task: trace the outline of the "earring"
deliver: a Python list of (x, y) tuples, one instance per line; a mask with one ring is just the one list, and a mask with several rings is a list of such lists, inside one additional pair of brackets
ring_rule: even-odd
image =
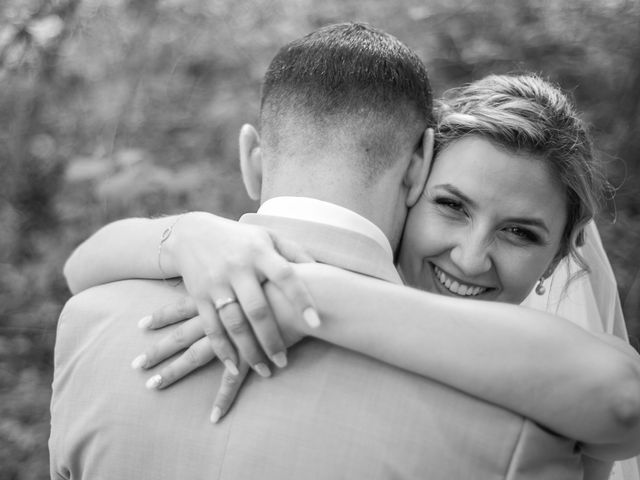
[(544, 294), (546, 291), (546, 289), (543, 283), (544, 283), (545, 278), (543, 277), (541, 277), (538, 282), (535, 288), (535, 291), (537, 295), (544, 295)]

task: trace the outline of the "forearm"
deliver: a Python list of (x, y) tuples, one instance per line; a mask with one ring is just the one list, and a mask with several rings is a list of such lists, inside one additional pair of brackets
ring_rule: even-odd
[(638, 361), (608, 345), (582, 329), (554, 316), (512, 305), (454, 299), (393, 285), (326, 267), (302, 266), (300, 270), (320, 308), (324, 327), (307, 333), (438, 381), (526, 416), (566, 436), (588, 443), (613, 443), (628, 442), (639, 434), (636, 420), (638, 385)]
[(158, 264), (158, 249), (161, 233), (176, 223), (177, 215), (152, 219), (133, 218), (116, 221), (104, 226), (76, 248), (66, 262), (64, 268), (64, 274), (71, 292), (75, 294), (90, 287), (118, 280), (130, 278), (158, 278), (175, 276), (179, 273), (168, 257), (163, 256), (163, 265), (164, 275), (160, 270)]

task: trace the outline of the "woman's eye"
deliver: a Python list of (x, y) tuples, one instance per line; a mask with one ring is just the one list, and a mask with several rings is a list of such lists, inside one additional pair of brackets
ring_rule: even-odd
[(527, 229), (515, 226), (511, 226), (504, 229), (509, 234), (516, 239), (521, 242), (532, 243), (539, 243), (539, 237), (533, 232)]
[(440, 206), (446, 208), (450, 210), (462, 212), (464, 209), (463, 204), (459, 201), (454, 199), (443, 197), (439, 197), (435, 199), (435, 203)]

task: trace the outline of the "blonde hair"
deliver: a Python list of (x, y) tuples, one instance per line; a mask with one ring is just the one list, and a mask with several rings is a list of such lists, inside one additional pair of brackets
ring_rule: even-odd
[(573, 256), (580, 267), (588, 271), (588, 267), (576, 249), (584, 243), (584, 226), (592, 219), (599, 209), (607, 184), (594, 152), (592, 141), (586, 126), (565, 94), (556, 86), (534, 74), (492, 75), (460, 88), (448, 91), (439, 106), (437, 123), (435, 155), (460, 138), (471, 135), (483, 137), (500, 147), (512, 152), (529, 154), (541, 159), (564, 187), (567, 200), (567, 223), (564, 230), (560, 247), (553, 264), (568, 255)]

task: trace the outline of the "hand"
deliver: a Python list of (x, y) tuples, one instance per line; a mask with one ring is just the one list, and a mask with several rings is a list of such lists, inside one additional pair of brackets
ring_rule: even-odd
[[(174, 323), (183, 322), (169, 334), (164, 337), (143, 354), (135, 358), (132, 363), (132, 368), (151, 368), (166, 359), (184, 350), (180, 356), (147, 380), (146, 385), (148, 389), (164, 389), (214, 359), (215, 355), (204, 332), (200, 319), (197, 315), (197, 309), (194, 301), (188, 297), (184, 297), (181, 301), (165, 306), (144, 319), (142, 328), (158, 329)], [(227, 360), (226, 365), (210, 416), (210, 421), (215, 424), (226, 414), (231, 407), (250, 370), (248, 363), (241, 361), (237, 367)]]
[[(134, 359), (131, 364), (133, 368), (151, 368), (166, 359), (178, 353), (183, 352), (180, 356), (161, 369), (159, 373), (148, 379), (146, 383), (147, 388), (165, 388), (216, 358), (215, 354), (207, 338), (194, 301), (189, 297), (184, 297), (180, 301), (163, 307), (139, 322), (139, 328), (158, 329), (175, 323), (182, 322), (171, 333), (163, 337), (143, 353)], [(230, 372), (237, 372), (236, 366), (229, 360), (224, 360), (225, 366)]]
[[(215, 354), (209, 344), (209, 340), (205, 335), (198, 317), (183, 319), (197, 313), (195, 305), (189, 298), (184, 298), (181, 302), (167, 306), (152, 315), (147, 328), (160, 328), (178, 321), (183, 321), (172, 333), (164, 337), (147, 351), (132, 361), (133, 368), (150, 368), (179, 352), (187, 348), (178, 358), (165, 367), (157, 374), (148, 379), (146, 383), (147, 388), (164, 389), (215, 358)], [(216, 423), (226, 414), (233, 404), (250, 370), (248, 363), (241, 361), (237, 367), (227, 362), (215, 400), (210, 417), (211, 423)]]
[[(193, 298), (202, 325), (215, 354), (233, 371), (239, 360), (233, 344), (241, 356), (262, 376), (270, 376), (267, 358), (280, 367), (286, 365), (286, 349), (271, 309), (264, 295), (261, 284), (267, 281), (274, 283), (292, 304), (297, 312), (311, 325), (317, 326), (319, 321), (312, 299), (306, 288), (296, 275), (287, 260), (298, 262), (308, 262), (314, 260), (294, 243), (280, 238), (259, 227), (241, 224), (205, 213), (195, 212), (185, 215), (165, 243), (167, 261), (183, 277), (187, 290)], [(216, 302), (227, 300), (231, 301), (216, 309)]]
[[(180, 301), (164, 306), (149, 316), (142, 319), (139, 324), (140, 328), (159, 329), (172, 324), (181, 323), (169, 334), (165, 336), (132, 361), (132, 368), (151, 368), (170, 357), (182, 352), (180, 356), (147, 381), (148, 388), (165, 388), (202, 366), (215, 359), (216, 355), (210, 345), (194, 300), (189, 297), (183, 297)], [(264, 285), (266, 294), (276, 313), (286, 346), (296, 343), (306, 335), (306, 328), (300, 321), (288, 300), (278, 288), (269, 282)], [(226, 370), (233, 374), (241, 370), (228, 360), (223, 360)]]
[[(141, 321), (141, 327), (153, 329), (161, 328), (174, 323), (183, 322), (168, 335), (164, 337), (143, 354), (133, 359), (132, 368), (151, 368), (166, 359), (184, 350), (180, 356), (146, 381), (147, 388), (164, 389), (198, 368), (213, 360), (215, 355), (209, 344), (209, 340), (205, 335), (195, 302), (190, 297), (184, 297), (178, 302), (163, 307)], [(236, 367), (227, 360), (221, 384), (215, 399), (210, 419), (214, 424), (227, 413), (234, 401), (249, 371), (249, 365), (243, 361)], [(297, 343), (305, 334), (305, 329), (288, 300), (278, 288), (269, 282), (265, 286), (265, 292), (279, 320), (285, 341), (287, 346)]]

